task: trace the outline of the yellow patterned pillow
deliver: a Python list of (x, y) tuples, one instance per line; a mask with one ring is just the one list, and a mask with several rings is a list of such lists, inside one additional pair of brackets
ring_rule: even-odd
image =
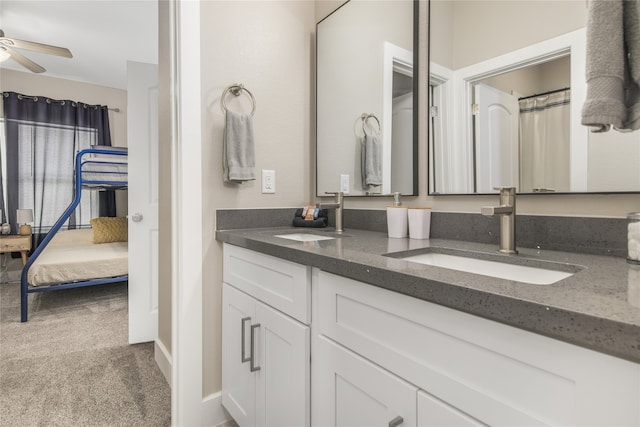
[(99, 217), (91, 220), (90, 223), (93, 229), (93, 244), (119, 242), (128, 242), (128, 225), (126, 217)]

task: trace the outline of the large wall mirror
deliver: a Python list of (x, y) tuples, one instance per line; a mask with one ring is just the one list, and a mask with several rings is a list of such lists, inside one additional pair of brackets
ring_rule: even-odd
[(417, 1), (405, 0), (374, 1), (368, 0), (349, 0), (317, 24), (317, 196), (324, 196), (328, 192), (344, 191), (346, 196), (375, 196), (399, 192), (404, 195), (417, 195), (417, 83), (414, 78), (417, 74)]
[(429, 93), (430, 118), (429, 129), (429, 195), (493, 193), (495, 186), (514, 185), (519, 193), (603, 193), (640, 191), (640, 132), (621, 133), (614, 130), (602, 133), (593, 133), (580, 124), (580, 114), (585, 97), (586, 2), (573, 0), (469, 1), (430, 0), (429, 31), (430, 48)]

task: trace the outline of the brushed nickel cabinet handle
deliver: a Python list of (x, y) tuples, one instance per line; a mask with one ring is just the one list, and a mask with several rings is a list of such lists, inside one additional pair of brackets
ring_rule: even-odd
[(388, 423), (388, 427), (396, 427), (401, 425), (404, 421), (402, 417), (401, 416), (397, 416)]
[(250, 361), (250, 357), (245, 357), (245, 326), (246, 322), (251, 320), (251, 318), (250, 317), (246, 317), (241, 319), (241, 362), (244, 363)]
[(251, 325), (250, 330), (250, 348), (251, 352), (250, 361), (250, 371), (253, 372), (259, 371), (261, 369), (260, 366), (256, 366), (254, 365), (255, 361), (255, 329), (259, 328), (261, 324), (257, 324)]

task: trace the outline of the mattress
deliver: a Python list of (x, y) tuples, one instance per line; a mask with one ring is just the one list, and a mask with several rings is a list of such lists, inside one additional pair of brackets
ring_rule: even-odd
[(82, 185), (85, 187), (102, 187), (111, 185), (126, 186), (128, 181), (128, 163), (114, 160), (109, 161), (100, 159), (93, 159), (82, 162)]
[(66, 283), (119, 276), (128, 274), (128, 242), (123, 242), (96, 244), (92, 243), (93, 231), (90, 229), (59, 231), (30, 267), (27, 277), (28, 283), (32, 286), (37, 286)]

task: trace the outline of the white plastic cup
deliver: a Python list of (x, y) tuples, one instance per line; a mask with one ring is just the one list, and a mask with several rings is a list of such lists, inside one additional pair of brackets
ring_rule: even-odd
[(388, 206), (387, 212), (388, 237), (393, 238), (406, 238), (408, 235), (408, 213), (407, 215), (408, 208), (400, 206)]
[(632, 305), (636, 307), (640, 307), (640, 269), (634, 268), (628, 268), (628, 302)]
[(429, 208), (408, 208), (409, 236), (412, 239), (430, 239), (431, 208)]

